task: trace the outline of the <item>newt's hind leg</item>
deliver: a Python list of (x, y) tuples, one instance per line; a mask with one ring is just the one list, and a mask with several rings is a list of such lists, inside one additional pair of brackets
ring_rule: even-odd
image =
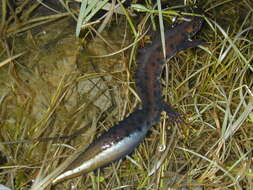
[(170, 105), (164, 102), (163, 105), (163, 111), (165, 111), (169, 117), (172, 122), (181, 123), (185, 123), (185, 119), (183, 115), (174, 110)]

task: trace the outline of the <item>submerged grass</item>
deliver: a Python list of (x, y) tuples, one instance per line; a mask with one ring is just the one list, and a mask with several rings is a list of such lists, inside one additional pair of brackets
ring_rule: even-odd
[[(92, 140), (124, 118), (136, 108), (140, 102), (134, 88), (134, 59), (138, 57), (137, 43), (142, 44), (142, 35), (146, 30), (143, 24), (151, 22), (150, 15), (159, 13), (153, 10), (154, 5), (133, 5), (143, 9), (133, 14), (143, 15), (136, 20), (132, 13), (126, 16), (110, 14), (110, 18), (105, 16), (107, 24), (103, 32), (99, 33), (96, 29), (100, 26), (95, 17), (86, 23), (84, 31), (81, 31), (81, 43), (74, 37), (76, 29), (69, 18), (78, 18), (76, 3), (61, 1), (47, 5), (54, 11), (50, 12), (37, 1), (21, 1), (14, 6), (12, 1), (4, 0), (1, 4), (1, 22), (0, 77), (0, 184), (13, 189), (51, 189), (47, 185), (52, 181), (53, 177), (59, 174), (76, 155), (76, 153), (86, 148)], [(199, 6), (206, 11), (206, 23), (197, 37), (208, 43), (208, 47), (186, 50), (179, 53), (166, 64), (162, 78), (164, 98), (184, 114), (188, 121), (188, 125), (172, 124), (164, 113), (162, 119), (151, 131), (143, 143), (127, 158), (95, 172), (65, 182), (56, 186), (55, 189), (181, 189), (185, 187), (192, 189), (253, 189), (252, 176), (253, 94), (252, 90), (253, 80), (253, 53), (253, 26), (253, 6), (251, 1), (217, 1), (209, 0)], [(128, 12), (119, 1), (113, 1), (115, 7), (121, 7), (121, 13)], [(41, 143), (37, 139), (65, 136), (57, 141), (46, 139)], [(169, 6), (174, 9), (183, 5), (182, 1)], [(36, 139), (22, 144), (28, 139)], [(178, 14), (172, 11), (170, 15)], [(169, 19), (164, 16), (163, 20)]]

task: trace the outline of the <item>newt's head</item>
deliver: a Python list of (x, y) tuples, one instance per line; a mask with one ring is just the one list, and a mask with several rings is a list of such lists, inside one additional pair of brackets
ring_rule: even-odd
[(189, 38), (193, 36), (200, 30), (202, 25), (204, 21), (203, 16), (200, 16), (204, 14), (204, 12), (200, 9), (196, 8), (191, 11), (193, 13), (190, 13), (195, 15), (185, 15), (183, 18), (184, 21), (179, 23), (179, 25), (182, 25), (182, 27)]
[(192, 25), (191, 31), (189, 31), (189, 36), (191, 37), (195, 35), (201, 28), (204, 21), (203, 16), (201, 18), (201, 15), (203, 15), (203, 11), (199, 9), (194, 9), (194, 13), (199, 15), (197, 16), (189, 16), (188, 18), (190, 21), (189, 20), (190, 24), (191, 25)]

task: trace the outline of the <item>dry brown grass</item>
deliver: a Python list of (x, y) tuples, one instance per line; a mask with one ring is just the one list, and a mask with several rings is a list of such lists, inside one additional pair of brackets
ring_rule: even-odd
[[(132, 112), (140, 103), (134, 89), (134, 77), (136, 44), (139, 39), (137, 25), (145, 20), (148, 12), (140, 13), (143, 19), (130, 16), (126, 17), (112, 14), (111, 22), (106, 22), (105, 30), (99, 34), (96, 29), (101, 25), (95, 21), (89, 22), (79, 41), (74, 36), (75, 27), (71, 21), (77, 10), (75, 6), (47, 14), (39, 9), (39, 1), (20, 1), (16, 9), (10, 10), (11, 1), (3, 0), (1, 4), (1, 14), (0, 81), (0, 183), (13, 189), (30, 189), (35, 178), (37, 180), (32, 189), (46, 189), (40, 185), (51, 182), (53, 176), (58, 174), (66, 162), (73, 158), (74, 153), (86, 147), (96, 137)], [(251, 0), (237, 1), (220, 1), (208, 0), (199, 6), (206, 12), (206, 23), (197, 38), (209, 43), (207, 49), (195, 48), (180, 52), (166, 65), (162, 79), (164, 98), (188, 118), (190, 125), (171, 124), (165, 114), (158, 124), (154, 126), (145, 140), (129, 157), (96, 172), (70, 180), (56, 186), (55, 189), (92, 189), (96, 190), (113, 189), (179, 189), (185, 187), (192, 189), (253, 189), (252, 177), (253, 101), (253, 66), (252, 62), (253, 56), (253, 6)], [(20, 143), (26, 139), (31, 139), (70, 135), (81, 129), (80, 133), (73, 138), (55, 141)], [(121, 51), (113, 56), (99, 57), (90, 57), (110, 54), (117, 51)], [(6, 144), (6, 142), (17, 142), (12, 144)], [(123, 50), (127, 45), (131, 48)], [(151, 22), (149, 17), (146, 22)]]

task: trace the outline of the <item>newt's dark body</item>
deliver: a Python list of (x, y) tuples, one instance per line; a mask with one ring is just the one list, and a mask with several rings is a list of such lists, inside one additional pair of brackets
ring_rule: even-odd
[[(67, 179), (72, 178), (81, 174), (87, 173), (121, 158), (133, 151), (145, 137), (147, 132), (154, 124), (160, 120), (160, 115), (161, 111), (166, 111), (169, 116), (177, 116), (177, 113), (173, 111), (173, 109), (162, 100), (161, 85), (159, 80), (165, 60), (163, 59), (160, 38), (158, 37), (153, 40), (152, 44), (140, 50), (140, 54), (137, 61), (137, 68), (135, 77), (136, 79), (136, 86), (137, 92), (142, 102), (142, 109), (134, 111), (133, 113), (103, 134), (97, 139), (73, 161), (63, 174), (59, 175), (53, 182), (53, 184), (58, 183)], [(189, 41), (189, 37), (193, 36), (200, 30), (203, 20), (198, 17), (192, 17), (188, 16), (189, 21), (185, 21), (169, 29), (165, 32), (166, 44), (166, 51), (167, 59), (173, 56), (177, 52), (183, 49), (194, 47), (202, 43), (199, 41)], [(157, 36), (161, 36), (158, 33)]]

